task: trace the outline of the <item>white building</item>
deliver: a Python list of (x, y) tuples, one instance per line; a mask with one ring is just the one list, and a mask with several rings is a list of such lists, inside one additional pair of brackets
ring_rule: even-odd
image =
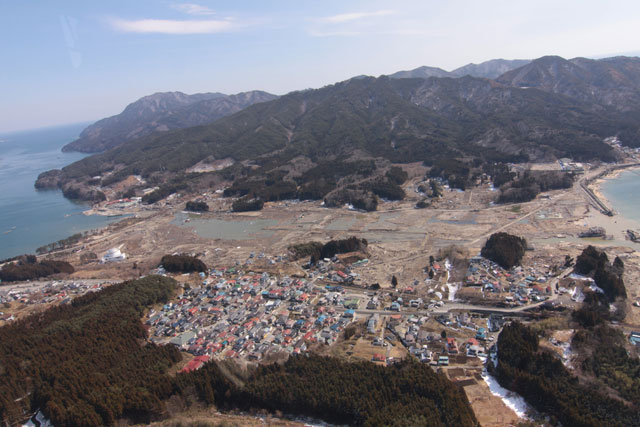
[(121, 261), (126, 259), (126, 254), (122, 252), (121, 252), (119, 248), (113, 248), (109, 250), (108, 250), (101, 260), (102, 263), (114, 262)]

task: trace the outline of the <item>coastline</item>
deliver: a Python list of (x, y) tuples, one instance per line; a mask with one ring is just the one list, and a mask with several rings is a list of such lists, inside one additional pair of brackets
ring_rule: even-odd
[[(622, 215), (616, 208), (609, 198), (607, 198), (601, 187), (607, 182), (617, 178), (625, 171), (640, 171), (640, 166), (623, 169), (616, 169), (597, 179), (589, 185), (592, 191), (610, 208), (616, 213), (611, 217), (605, 215), (595, 209), (591, 209), (584, 218), (587, 224), (591, 227), (603, 227), (606, 231), (608, 235), (612, 235), (614, 240), (620, 241), (624, 240), (630, 243), (634, 243), (627, 239), (627, 229), (640, 230), (640, 221)], [(640, 243), (635, 243), (637, 251), (640, 251)]]
[(40, 172), (53, 169), (59, 169), (85, 157), (85, 153), (63, 153), (59, 149), (69, 141), (77, 137), (86, 124), (74, 124), (41, 129), (23, 131), (1, 136), (4, 142), (0, 144), (3, 167), (0, 171), (0, 204), (3, 208), (0, 214), (0, 260), (22, 254), (35, 252), (37, 248), (65, 239), (77, 233), (104, 227), (114, 221), (108, 217), (79, 215), (89, 206), (65, 198), (60, 190), (48, 191), (40, 191), (33, 186)]

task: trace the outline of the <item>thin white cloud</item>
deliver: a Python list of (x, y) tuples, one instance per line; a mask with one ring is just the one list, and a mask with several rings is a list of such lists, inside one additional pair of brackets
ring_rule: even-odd
[(173, 4), (171, 7), (174, 9), (189, 15), (198, 16), (211, 16), (215, 14), (213, 10), (208, 7), (201, 5), (193, 3), (183, 3), (179, 4)]
[(394, 25), (398, 18), (388, 19), (380, 19), (392, 15), (398, 15), (398, 11), (386, 9), (382, 10), (344, 13), (313, 19), (311, 25), (307, 30), (308, 34), (313, 37), (355, 37), (370, 34), (379, 34), (383, 32), (389, 32), (388, 28)]
[(309, 35), (315, 37), (354, 37), (362, 35), (363, 33), (355, 31), (325, 31), (309, 30)]
[(226, 32), (233, 30), (235, 26), (233, 22), (229, 20), (174, 20), (152, 19), (133, 20), (113, 19), (110, 24), (114, 30), (129, 33), (150, 33), (173, 34), (206, 34)]
[(391, 15), (397, 13), (392, 10), (379, 10), (372, 12), (356, 12), (339, 14), (322, 18), (319, 21), (334, 24), (338, 24), (361, 20), (365, 18), (385, 16)]
[(371, 29), (359, 31), (325, 31), (312, 29), (308, 30), (308, 34), (313, 37), (352, 37), (372, 35), (404, 36), (417, 36), (434, 38), (440, 36), (435, 32), (427, 29), (397, 28), (392, 29)]

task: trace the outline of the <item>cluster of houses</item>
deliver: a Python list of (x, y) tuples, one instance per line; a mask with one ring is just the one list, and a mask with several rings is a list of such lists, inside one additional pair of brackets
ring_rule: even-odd
[[(42, 286), (16, 287), (0, 292), (0, 304), (16, 302), (26, 305), (47, 304), (66, 304), (76, 297), (91, 292), (100, 291), (104, 286), (112, 284), (109, 282), (92, 283), (81, 281), (53, 281), (47, 283)], [(2, 313), (0, 316), (0, 321), (8, 322), (16, 319), (13, 315)]]
[(552, 276), (547, 265), (522, 267), (516, 266), (507, 271), (497, 264), (485, 258), (478, 256), (471, 258), (467, 273), (464, 280), (464, 286), (480, 288), (483, 294), (499, 294), (506, 305), (522, 305), (534, 302), (542, 301), (549, 297), (553, 292), (548, 283)]
[(94, 209), (99, 213), (105, 215), (115, 215), (118, 213), (116, 211), (122, 211), (123, 214), (130, 209), (141, 205), (142, 197), (133, 197), (131, 198), (125, 198), (108, 201), (102, 203)]
[(366, 265), (369, 261), (368, 259), (361, 259), (352, 263), (342, 262), (337, 255), (332, 258), (333, 259), (326, 258), (319, 260), (313, 265), (308, 264), (304, 265), (304, 268), (312, 269), (309, 273), (309, 278), (321, 277), (327, 280), (337, 283), (348, 285), (352, 284), (358, 275), (353, 269), (353, 268)]
[[(394, 336), (407, 348), (408, 352), (421, 361), (433, 365), (449, 365), (449, 356), (465, 355), (469, 357), (486, 357), (487, 353), (486, 344), (494, 339), (488, 335), (488, 330), (482, 327), (477, 327), (471, 322), (468, 314), (462, 313), (452, 321), (449, 315), (444, 316), (448, 320), (439, 319), (438, 321), (449, 326), (469, 329), (476, 334), (460, 344), (455, 337), (444, 337), (439, 333), (428, 331), (421, 327), (429, 320), (426, 316), (419, 317), (414, 315), (404, 316), (397, 314), (389, 316), (386, 328), (392, 334), (385, 337), (390, 343)], [(490, 318), (488, 323), (492, 330), (501, 326), (503, 321)], [(373, 345), (382, 345), (378, 339), (374, 339)], [(376, 316), (372, 315), (369, 322)]]
[(617, 149), (623, 152), (634, 160), (638, 160), (640, 153), (640, 147), (630, 147), (622, 145), (621, 141), (616, 137), (609, 137), (604, 140), (604, 142)]
[(585, 169), (583, 163), (575, 162), (571, 159), (567, 158), (560, 158), (558, 162), (562, 170), (567, 172), (578, 173), (584, 173)]
[(245, 358), (249, 360), (261, 360), (270, 353), (304, 353), (312, 343), (334, 343), (344, 328), (355, 319), (354, 303), (357, 308), (358, 301), (345, 301), (337, 290), (319, 289), (304, 279), (284, 277), (280, 278), (266, 274), (244, 274), (234, 268), (211, 270), (208, 276), (203, 273), (202, 286), (188, 288), (174, 301), (166, 304), (159, 310), (150, 312), (146, 323), (150, 328), (151, 339), (155, 342), (174, 345), (194, 355), (218, 358)]

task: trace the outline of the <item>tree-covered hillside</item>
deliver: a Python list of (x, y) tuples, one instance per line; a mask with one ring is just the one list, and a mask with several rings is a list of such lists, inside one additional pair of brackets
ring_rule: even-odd
[(0, 328), (0, 423), (14, 425), (36, 410), (42, 410), (55, 425), (66, 426), (108, 425), (123, 416), (139, 422), (148, 422), (163, 411), (162, 399), (171, 393), (171, 385), (165, 373), (169, 367), (182, 358), (174, 347), (161, 347), (145, 344), (146, 332), (140, 320), (146, 306), (168, 300), (175, 286), (174, 279), (157, 276), (149, 276), (141, 279), (111, 286), (102, 291), (77, 298), (69, 304), (56, 307)]
[(69, 304), (56, 307), (0, 328), (0, 425), (17, 425), (39, 410), (57, 426), (91, 426), (114, 425), (121, 419), (143, 424), (167, 417), (166, 402), (169, 398), (187, 405), (195, 400), (221, 409), (264, 410), (315, 417), (326, 421), (354, 425), (444, 425), (471, 426), (477, 424), (464, 391), (426, 365), (407, 360), (391, 367), (382, 367), (369, 362), (354, 363), (338, 359), (313, 356), (293, 357), (282, 365), (263, 366), (246, 372), (242, 382), (231, 381), (232, 370), (227, 364), (222, 370), (217, 362), (209, 362), (202, 369), (172, 377), (167, 374), (168, 369), (182, 358), (172, 345), (158, 346), (146, 343), (146, 331), (140, 320), (146, 308), (154, 304), (167, 302), (177, 283), (172, 279), (160, 276), (148, 276), (141, 279), (122, 283), (75, 299)]
[[(640, 413), (637, 409), (638, 401), (633, 401), (629, 404), (610, 396), (606, 389), (589, 384), (584, 383), (563, 365), (557, 356), (540, 348), (538, 337), (532, 329), (519, 323), (513, 323), (504, 327), (498, 338), (498, 363), (495, 373), (501, 385), (520, 394), (535, 409), (551, 416), (551, 425), (557, 425), (594, 427), (603, 426), (623, 426), (640, 425)], [(637, 364), (627, 359), (626, 366), (620, 362), (619, 347), (613, 347), (611, 352), (605, 351), (601, 353), (611, 358), (607, 360), (597, 360), (599, 353), (585, 363), (585, 369), (600, 369), (592, 365), (601, 362), (603, 371), (615, 372), (611, 365), (621, 370), (628, 369), (625, 374), (637, 372)], [(614, 387), (625, 393), (629, 391), (628, 384)], [(632, 398), (637, 397), (637, 393), (633, 392)], [(625, 375), (619, 375), (620, 380)]]
[[(154, 184), (179, 179), (194, 179), (194, 174), (184, 174), (190, 167), (203, 160), (228, 159), (237, 162), (251, 162), (254, 166), (243, 172), (236, 164), (229, 169), (234, 172), (220, 171), (235, 180), (250, 175), (265, 178), (271, 173), (282, 172), (290, 179), (296, 177), (297, 191), (309, 183), (293, 166), (297, 162), (308, 166), (366, 158), (396, 163), (422, 161), (429, 166), (438, 160), (455, 158), (478, 159), (483, 162), (514, 162), (569, 157), (579, 160), (611, 161), (616, 158), (611, 148), (601, 141), (604, 137), (616, 134), (623, 127), (635, 131), (639, 122), (632, 122), (604, 106), (596, 114), (585, 102), (543, 90), (510, 87), (491, 81), (466, 76), (462, 78), (390, 79), (386, 77), (353, 79), (319, 89), (294, 92), (272, 101), (256, 104), (210, 125), (150, 135), (103, 153), (82, 160), (57, 171), (43, 173), (36, 184), (41, 187), (89, 187), (97, 191), (100, 185), (111, 185), (133, 174), (142, 176)], [(101, 176), (97, 183), (92, 177)]]

